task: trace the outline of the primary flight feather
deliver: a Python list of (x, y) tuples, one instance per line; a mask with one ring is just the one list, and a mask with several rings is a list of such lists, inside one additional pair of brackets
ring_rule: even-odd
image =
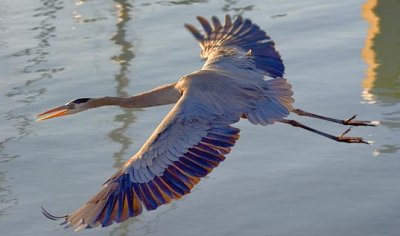
[(262, 30), (248, 19), (243, 19), (240, 15), (234, 20), (227, 14), (223, 25), (216, 16), (211, 18), (211, 23), (203, 17), (197, 17), (203, 28), (203, 33), (190, 24), (184, 24), (201, 46), (201, 57), (206, 60), (202, 69), (182, 77), (178, 82), (162, 86), (150, 91), (128, 98), (107, 97), (99, 98), (81, 98), (40, 114), (38, 120), (44, 120), (60, 116), (73, 114), (92, 108), (109, 105), (115, 105), (128, 108), (147, 107), (175, 103), (175, 105), (138, 152), (125, 163), (110, 179), (105, 182), (100, 191), (78, 209), (69, 214), (59, 217), (54, 216), (43, 209), (43, 213), (50, 219), (64, 219), (67, 224), (77, 230), (99, 226), (105, 227), (115, 222), (121, 222), (140, 214), (143, 209), (151, 210), (189, 193), (193, 187), (223, 161), (239, 137), (239, 129), (231, 126), (242, 118), (248, 119), (251, 123), (265, 125), (281, 122), (306, 129), (310, 131), (341, 142), (358, 143), (366, 143), (363, 139), (356, 137), (336, 136), (330, 135), (285, 118), (291, 112), (301, 115), (314, 117), (348, 125), (375, 125), (366, 121), (355, 121), (354, 117), (347, 120), (338, 120), (317, 115), (293, 108), (293, 102), (291, 86), (283, 76), (285, 67), (272, 39)]

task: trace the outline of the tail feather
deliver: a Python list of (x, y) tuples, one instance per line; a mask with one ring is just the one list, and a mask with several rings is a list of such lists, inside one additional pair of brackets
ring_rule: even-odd
[(244, 115), (251, 123), (265, 125), (272, 124), (276, 121), (281, 119), (287, 116), (293, 108), (292, 103), (295, 101), (292, 97), (293, 93), (291, 89), (291, 85), (283, 78), (275, 78), (277, 79), (267, 80), (264, 89), (264, 96), (257, 101), (257, 108), (251, 112)]

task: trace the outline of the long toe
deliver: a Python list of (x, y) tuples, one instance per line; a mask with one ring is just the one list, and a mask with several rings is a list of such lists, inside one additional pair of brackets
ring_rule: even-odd
[(360, 143), (371, 144), (371, 142), (367, 141), (366, 142), (363, 138), (359, 137), (353, 137), (339, 136), (337, 140), (337, 141), (341, 142), (352, 143)]

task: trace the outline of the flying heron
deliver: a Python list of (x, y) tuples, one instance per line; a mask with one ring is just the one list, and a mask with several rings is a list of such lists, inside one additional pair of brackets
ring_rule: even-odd
[(203, 17), (197, 17), (204, 30), (203, 34), (190, 24), (184, 24), (201, 46), (201, 57), (206, 62), (201, 69), (183, 77), (177, 82), (165, 85), (131, 97), (78, 98), (60, 107), (49, 110), (38, 115), (38, 121), (68, 115), (103, 106), (118, 106), (126, 108), (141, 108), (176, 103), (138, 152), (133, 156), (113, 175), (103, 185), (100, 191), (78, 209), (64, 216), (55, 216), (42, 209), (45, 216), (53, 220), (64, 219), (66, 224), (77, 230), (99, 226), (105, 227), (115, 222), (120, 222), (141, 214), (143, 207), (148, 210), (153, 210), (189, 193), (193, 187), (223, 161), (239, 137), (239, 129), (231, 126), (241, 119), (246, 119), (253, 124), (268, 125), (278, 122), (302, 128), (339, 142), (356, 143), (369, 143), (362, 138), (346, 136), (350, 129), (338, 136), (332, 135), (285, 118), (292, 112), (298, 115), (311, 117), (350, 126), (375, 126), (375, 122), (355, 120), (355, 115), (346, 120), (335, 119), (293, 108), (292, 87), (284, 77), (284, 65), (274, 43), (268, 35), (249, 19), (243, 19), (240, 15), (234, 20), (227, 14), (223, 25), (216, 16), (212, 17), (210, 22)]

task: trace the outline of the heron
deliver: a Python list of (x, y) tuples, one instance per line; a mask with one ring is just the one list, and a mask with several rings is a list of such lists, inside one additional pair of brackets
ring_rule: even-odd
[(333, 135), (310, 127), (286, 117), (291, 113), (350, 126), (376, 126), (377, 122), (355, 120), (356, 115), (344, 120), (320, 115), (295, 108), (292, 87), (284, 77), (284, 65), (280, 55), (275, 48), (275, 44), (268, 34), (250, 20), (239, 15), (234, 20), (227, 14), (224, 18), (224, 24), (215, 15), (209, 20), (201, 16), (196, 17), (204, 30), (200, 31), (190, 23), (184, 25), (199, 43), (201, 48), (200, 57), (205, 60), (204, 66), (199, 70), (180, 78), (177, 82), (161, 86), (149, 91), (130, 97), (78, 98), (58, 107), (49, 110), (38, 115), (38, 120), (42, 120), (74, 114), (87, 110), (104, 106), (117, 106), (125, 108), (143, 108), (171, 104), (175, 104), (137, 153), (127, 160), (123, 166), (103, 184), (99, 192), (72, 213), (61, 216), (54, 216), (42, 207), (43, 214), (51, 220), (64, 219), (64, 223), (76, 230), (100, 226), (104, 227), (127, 220), (128, 218), (140, 215), (143, 209), (152, 210), (190, 193), (192, 188), (224, 160), (239, 137), (240, 129), (233, 126), (241, 119), (245, 119), (253, 124), (266, 126), (276, 123), (282, 123), (301, 128), (338, 142), (353, 143), (370, 143), (362, 138), (347, 136), (348, 129), (340, 135)]

